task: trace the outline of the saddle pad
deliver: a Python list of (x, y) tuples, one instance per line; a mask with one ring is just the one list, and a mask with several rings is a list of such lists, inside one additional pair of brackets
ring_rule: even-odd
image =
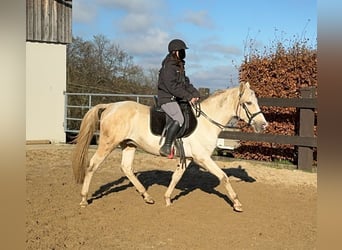
[[(186, 137), (190, 135), (195, 129), (197, 126), (197, 119), (192, 110), (190, 105), (187, 103), (180, 103), (180, 106), (183, 113), (184, 119), (184, 124), (180, 130), (177, 136), (177, 138)], [(163, 131), (166, 124), (167, 119), (170, 119), (163, 110), (159, 107), (152, 106), (150, 110), (150, 126), (151, 132), (155, 135), (161, 136)]]

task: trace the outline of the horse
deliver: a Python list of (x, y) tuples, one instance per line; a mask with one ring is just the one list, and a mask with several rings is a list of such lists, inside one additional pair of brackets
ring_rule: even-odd
[[(153, 134), (150, 128), (150, 107), (133, 101), (123, 101), (105, 104), (99, 104), (91, 108), (84, 116), (82, 120), (79, 133), (75, 139), (75, 146), (72, 161), (73, 174), (76, 182), (82, 184), (80, 206), (85, 208), (88, 204), (87, 198), (92, 176), (111, 152), (119, 146), (122, 150), (121, 169), (126, 176), (143, 198), (146, 203), (153, 204), (154, 200), (147, 192), (145, 188), (134, 174), (132, 166), (135, 152), (138, 147), (149, 154), (159, 155), (161, 137)], [(238, 86), (215, 92), (200, 103), (200, 114), (197, 119), (198, 123), (195, 129), (189, 136), (182, 138), (185, 157), (185, 164), (177, 164), (168, 187), (164, 195), (166, 206), (171, 206), (171, 194), (187, 168), (192, 161), (216, 176), (224, 185), (233, 206), (233, 211), (242, 212), (242, 205), (226, 174), (215, 162), (211, 157), (216, 145), (218, 136), (225, 124), (235, 117), (253, 127), (255, 133), (259, 133), (264, 131), (268, 124), (260, 109), (256, 95), (248, 82), (241, 82)], [(90, 142), (97, 129), (99, 129), (98, 148), (89, 161), (87, 157)]]

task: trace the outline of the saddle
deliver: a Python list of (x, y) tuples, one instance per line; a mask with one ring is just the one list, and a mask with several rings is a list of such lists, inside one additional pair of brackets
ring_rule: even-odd
[[(163, 135), (164, 129), (172, 120), (162, 109), (161, 107), (156, 104), (154, 105), (156, 106), (152, 106), (150, 110), (150, 127), (151, 131), (154, 135), (161, 136)], [(180, 129), (176, 137), (177, 138), (183, 138), (188, 136), (194, 131), (197, 126), (197, 119), (189, 103), (185, 101), (182, 101), (178, 102), (182, 111), (184, 118), (184, 123), (182, 127)]]

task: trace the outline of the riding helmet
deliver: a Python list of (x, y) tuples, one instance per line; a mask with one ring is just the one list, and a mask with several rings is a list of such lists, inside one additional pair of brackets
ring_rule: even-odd
[(188, 49), (188, 48), (185, 43), (185, 42), (179, 39), (175, 39), (171, 41), (170, 42), (168, 46), (168, 50), (169, 52), (178, 50), (187, 49)]

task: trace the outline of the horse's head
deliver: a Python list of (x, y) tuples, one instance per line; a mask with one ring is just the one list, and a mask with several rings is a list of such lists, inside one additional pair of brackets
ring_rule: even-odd
[(250, 84), (247, 82), (243, 82), (240, 84), (239, 91), (239, 99), (236, 113), (239, 118), (243, 120), (254, 128), (254, 131), (258, 133), (264, 131), (268, 125), (268, 124), (264, 116), (259, 107), (257, 98), (254, 92), (250, 87)]

